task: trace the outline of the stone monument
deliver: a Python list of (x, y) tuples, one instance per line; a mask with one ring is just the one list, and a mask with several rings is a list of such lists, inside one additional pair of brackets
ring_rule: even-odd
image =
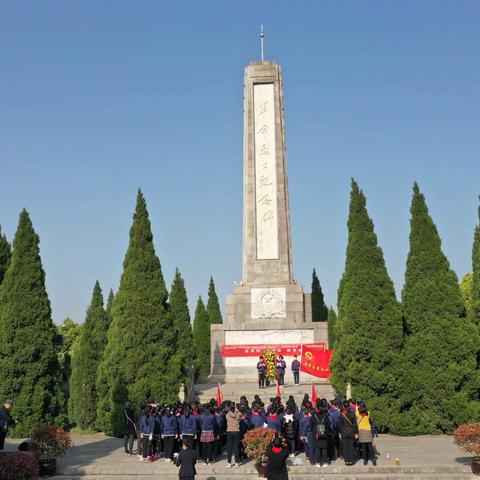
[(303, 287), (294, 280), (292, 265), (292, 253), (285, 138), (284, 108), (281, 67), (274, 62), (261, 60), (246, 66), (244, 80), (244, 174), (243, 215), (243, 280), (226, 300), (226, 324), (211, 326), (211, 381), (243, 382), (256, 380), (257, 375), (255, 367), (258, 357), (249, 351), (246, 356), (225, 356), (225, 347), (267, 344), (274, 345), (283, 344), (288, 353), (296, 352), (292, 345), (327, 341), (327, 328), (325, 324), (311, 322), (311, 305), (310, 294), (304, 294)]

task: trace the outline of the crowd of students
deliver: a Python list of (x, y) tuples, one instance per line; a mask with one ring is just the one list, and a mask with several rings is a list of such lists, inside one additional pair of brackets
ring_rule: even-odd
[(250, 429), (267, 427), (274, 430), (287, 448), (290, 457), (303, 450), (308, 461), (317, 467), (326, 466), (341, 456), (346, 465), (352, 465), (361, 457), (365, 466), (369, 461), (376, 466), (376, 457), (373, 441), (375, 429), (369, 412), (364, 402), (318, 399), (314, 405), (306, 394), (302, 403), (298, 407), (291, 395), (284, 405), (279, 397), (271, 398), (268, 406), (256, 395), (251, 405), (243, 395), (238, 403), (225, 401), (219, 406), (213, 398), (208, 404), (202, 405), (197, 402), (189, 404), (161, 405), (152, 401), (146, 401), (139, 411), (134, 411), (131, 404), (127, 402), (125, 409), (124, 442), (125, 454), (133, 454), (134, 439), (137, 438), (137, 453), (141, 462), (151, 462), (159, 459), (162, 453), (165, 462), (181, 462), (187, 455), (190, 460), (193, 454), (182, 450), (193, 450), (195, 459), (203, 460), (206, 465), (214, 463), (226, 450), (227, 468), (235, 468), (246, 459), (242, 442), (244, 434)]

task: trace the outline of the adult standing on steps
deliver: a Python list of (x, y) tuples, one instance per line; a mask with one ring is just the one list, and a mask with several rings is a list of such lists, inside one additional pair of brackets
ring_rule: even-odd
[(281, 354), (277, 359), (276, 366), (277, 380), (279, 385), (284, 385), (284, 379), (286, 367), (286, 361), (285, 363), (284, 358)]
[(300, 362), (298, 360), (296, 355), (295, 355), (291, 365), (291, 367), (293, 374), (294, 380), (294, 384), (297, 385), (299, 384)]
[(258, 363), (257, 361), (258, 382), (259, 388), (261, 389), (265, 388), (265, 382), (266, 364), (262, 355), (261, 357), (260, 355)]

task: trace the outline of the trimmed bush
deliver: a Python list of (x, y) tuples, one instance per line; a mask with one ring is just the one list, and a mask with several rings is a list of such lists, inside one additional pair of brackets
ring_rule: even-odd
[(36, 479), (39, 472), (39, 465), (37, 460), (32, 454), (17, 452), (16, 453), (10, 454), (1, 459), (0, 460), (0, 480), (31, 480)]

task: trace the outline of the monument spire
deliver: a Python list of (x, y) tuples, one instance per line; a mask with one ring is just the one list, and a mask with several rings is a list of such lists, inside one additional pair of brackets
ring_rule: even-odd
[(264, 59), (264, 36), (263, 23), (261, 26), (260, 34), (261, 52), (261, 60), (263, 63)]

